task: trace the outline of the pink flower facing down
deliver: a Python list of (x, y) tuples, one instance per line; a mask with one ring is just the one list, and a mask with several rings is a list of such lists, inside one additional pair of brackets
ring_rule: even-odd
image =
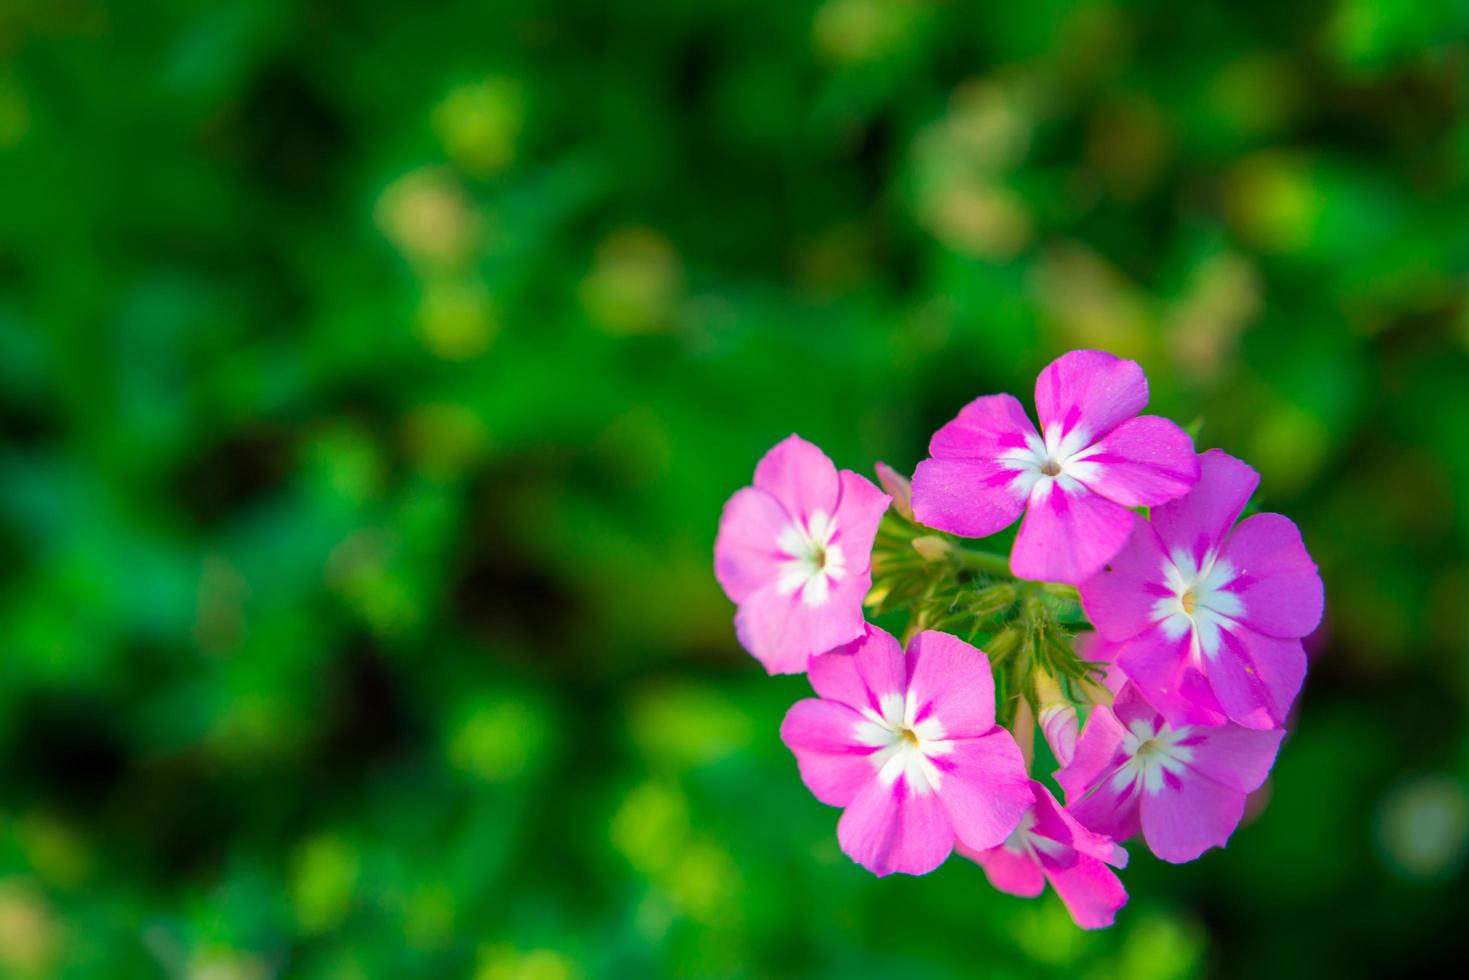
[(813, 659), (807, 674), (819, 698), (799, 701), (786, 713), (780, 736), (795, 755), (804, 783), (822, 803), (845, 808), (837, 828), (840, 845), (850, 858), (880, 876), (892, 873), (925, 874), (942, 864), (958, 841), (979, 850), (1005, 841), (1031, 802), (1025, 764), (1012, 735), (995, 724), (993, 681), (987, 657), (970, 645), (944, 633), (926, 631), (912, 638), (906, 657), (894, 637), (872, 626), (864, 637), (848, 647)]
[(1171, 726), (1128, 684), (1110, 707), (1098, 706), (1089, 717), (1072, 762), (1056, 774), (1066, 793), (1069, 810), (1090, 829), (1124, 841), (1140, 832), (1155, 855), (1174, 864), (1193, 860), (1209, 847), (1224, 846), (1244, 814), (1247, 796), (1262, 785), (1274, 762), (1284, 731), (1250, 729), (1228, 723), (1217, 727)]
[(1031, 782), (1035, 801), (1015, 830), (1001, 845), (984, 850), (960, 849), (962, 854), (980, 864), (995, 889), (1022, 897), (1039, 896), (1048, 880), (1079, 927), (1090, 929), (1111, 926), (1119, 909), (1127, 902), (1127, 893), (1111, 867), (1125, 868), (1128, 854), (1108, 837), (1085, 828), (1071, 813), (1059, 806), (1050, 792), (1039, 782)]
[(1188, 496), (1153, 510), (1150, 521), (1140, 522), (1124, 549), (1096, 576), (1079, 587), (1085, 611), (1103, 638), (1119, 643), (1118, 665), (1171, 725), (1218, 724), (1226, 718), (1251, 729), (1280, 728), (1303, 682), (1307, 662), (1301, 641), (1320, 622), (1324, 604), (1322, 582), (1294, 523), (1279, 514), (1257, 514), (1234, 526), (1259, 479), (1249, 465), (1213, 449), (1200, 457), (1202, 479)]
[(1155, 416), (1136, 417), (1148, 401), (1148, 384), (1139, 364), (1100, 351), (1082, 350), (1063, 355), (1042, 371), (1036, 382), (1035, 399), (1042, 430), (1038, 434), (1017, 399), (1007, 394), (978, 397), (932, 437), (929, 458), (920, 463), (913, 478), (913, 508), (919, 523), (967, 537), (985, 537), (1006, 528), (1025, 513), (1011, 556), (1011, 569), (1019, 578), (1077, 584), (1097, 572), (1127, 541), (1136, 517), (1130, 508), (1159, 505), (1188, 491), (1199, 475), (1191, 440), (1175, 423)]
[(773, 674), (805, 671), (809, 657), (857, 639), (864, 630), (862, 603), (871, 584), (870, 558), (876, 530), (890, 499), (862, 476), (837, 468), (818, 448), (793, 434), (770, 450), (755, 467), (754, 486), (737, 490), (724, 507), (715, 548), (715, 574), (724, 591), (739, 607), (734, 620), (739, 642)]

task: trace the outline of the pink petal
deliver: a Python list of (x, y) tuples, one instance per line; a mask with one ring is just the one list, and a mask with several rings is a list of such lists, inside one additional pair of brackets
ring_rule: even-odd
[(881, 713), (881, 699), (890, 694), (902, 695), (906, 692), (907, 670), (903, 652), (896, 639), (878, 627), (867, 625), (855, 641), (846, 646), (812, 659), (808, 669), (808, 679), (816, 693), (822, 698), (843, 703), (857, 710), (868, 709)]
[(1172, 725), (1198, 724), (1207, 725), (1222, 723), (1226, 718), (1210, 685), (1189, 661), (1190, 635), (1186, 633), (1177, 640), (1170, 640), (1155, 626), (1138, 636), (1121, 644), (1117, 664), (1147, 701)]
[(738, 603), (779, 578), (779, 563), (783, 557), (777, 545), (778, 537), (792, 521), (779, 501), (762, 490), (747, 487), (737, 491), (725, 504), (715, 545), (715, 568), (716, 578), (730, 599)]
[[(1044, 785), (1032, 780), (1031, 785), (1036, 801), (1034, 833), (1067, 845), (1079, 855), (1090, 856), (1120, 868), (1127, 866), (1128, 853), (1117, 845), (1109, 836), (1094, 832), (1086, 827), (1071, 813), (1057, 803), (1054, 797)], [(1064, 854), (1053, 858), (1042, 854), (1041, 861), (1043, 868), (1062, 867), (1072, 863), (1072, 859)]]
[(968, 850), (961, 845), (958, 849), (962, 855), (973, 860), (982, 867), (993, 888), (1002, 892), (1028, 898), (1040, 895), (1045, 886), (1045, 877), (1039, 865), (1030, 855), (1015, 852), (1001, 846), (979, 851)]
[(1016, 539), (1011, 558), (1011, 571), (1019, 578), (1039, 581), (1077, 584), (1099, 572), (1125, 545), (1132, 530), (1135, 516), (1133, 512), (1078, 485), (1071, 491), (1064, 490), (1058, 481), (1042, 481), (1036, 488)]
[(876, 771), (871, 761), (872, 747), (859, 744), (854, 737), (854, 732), (864, 719), (854, 710), (837, 702), (804, 698), (789, 709), (781, 726), (781, 738), (796, 757), (803, 782), (820, 801), (831, 806), (846, 807), (866, 784), (876, 778)]
[(1100, 635), (1114, 641), (1127, 640), (1150, 628), (1155, 620), (1154, 607), (1158, 600), (1172, 594), (1167, 586), (1163, 570), (1167, 559), (1163, 545), (1149, 522), (1139, 520), (1122, 549), (1106, 563), (1098, 573), (1081, 583), (1079, 590), (1084, 610)]
[(1125, 421), (1080, 457), (1094, 473), (1082, 481), (1092, 489), (1105, 497), (1128, 507), (1157, 506), (1187, 493), (1199, 480), (1199, 466), (1191, 438), (1173, 422), (1156, 416), (1142, 416)]
[(1207, 848), (1225, 845), (1243, 814), (1246, 794), (1223, 786), (1195, 771), (1164, 780), (1164, 785), (1155, 793), (1144, 793), (1141, 806), (1143, 836), (1153, 854), (1172, 864), (1193, 861)]
[(954, 842), (953, 829), (936, 792), (914, 793), (900, 775), (890, 787), (877, 778), (867, 783), (844, 812), (838, 824), (838, 839), (843, 851), (856, 862), (880, 877), (895, 872), (916, 875), (926, 874), (939, 866), (951, 852)]
[(879, 460), (874, 466), (881, 488), (892, 498), (894, 510), (902, 516), (910, 520), (913, 520), (911, 479)]
[(1127, 903), (1128, 895), (1118, 876), (1099, 859), (1081, 854), (1073, 865), (1062, 867), (1052, 867), (1042, 858), (1042, 868), (1046, 877), (1066, 907), (1077, 926), (1086, 929), (1104, 928), (1114, 924), (1116, 913)]
[(1124, 841), (1136, 836), (1141, 830), (1139, 806), (1143, 790), (1139, 781), (1132, 781), (1119, 786), (1113, 780), (1113, 772), (1107, 772), (1086, 792), (1070, 802), (1067, 809), (1084, 827), (1117, 841)]
[(1010, 488), (1015, 471), (988, 461), (929, 458), (919, 462), (913, 478), (913, 506), (915, 519), (923, 525), (967, 537), (986, 537), (1006, 528), (1019, 517), (1025, 506), (1025, 497)]
[[(1112, 709), (1106, 706), (1097, 706), (1091, 711), (1076, 747), (1072, 760), (1056, 772), (1055, 777), (1065, 792), (1068, 806), (1072, 806), (1101, 778), (1108, 775), (1126, 760), (1119, 754), (1125, 730)], [(1090, 827), (1089, 821), (1083, 820)]]
[(989, 661), (984, 653), (954, 636), (936, 631), (922, 631), (909, 640), (907, 690), (917, 703), (916, 720), (932, 716), (938, 720), (949, 738), (979, 736), (990, 732), (995, 726), (994, 684)]
[(1238, 577), (1226, 586), (1227, 591), (1238, 593), (1246, 611), (1238, 618), (1257, 632), (1281, 638), (1299, 638), (1308, 635), (1319, 625), (1323, 613), (1324, 597), (1322, 582), (1315, 564), (1306, 550), (1296, 524), (1279, 514), (1257, 514), (1240, 523), (1226, 541), (1222, 554), (1232, 565)]
[(1063, 766), (1072, 761), (1079, 736), (1079, 718), (1075, 706), (1068, 701), (1048, 703), (1038, 714), (1037, 721), (1047, 744), (1058, 763)]
[(1226, 723), (1222, 726), (1196, 729), (1198, 742), (1192, 746), (1192, 756), (1188, 763), (1191, 768), (1227, 788), (1244, 793), (1254, 792), (1264, 783), (1273, 765), (1284, 734), (1282, 729), (1257, 730)]
[(1117, 658), (1121, 645), (1103, 638), (1096, 631), (1080, 634), (1076, 641), (1076, 650), (1081, 659), (1088, 662), (1102, 665), (1103, 673), (1100, 683), (1115, 695), (1127, 681), (1126, 675), (1117, 663)]
[(833, 584), (827, 601), (817, 608), (803, 603), (800, 593), (781, 594), (774, 582), (750, 596), (740, 605), (734, 620), (737, 637), (744, 648), (757, 658), (771, 674), (799, 673), (805, 670), (811, 657), (850, 642), (861, 636), (865, 627), (861, 603), (872, 583), (870, 570), (857, 574), (848, 574), (840, 581)]
[(1014, 475), (1020, 471), (1016, 464), (1003, 458), (1009, 451), (1026, 448), (1029, 440), (1039, 436), (1017, 399), (1008, 395), (982, 396), (964, 407), (956, 418), (938, 430), (930, 441), (930, 458), (920, 463), (913, 477), (913, 508), (916, 519), (925, 525), (969, 537), (986, 537), (1012, 524), (1025, 507), (1025, 497), (1012, 489)]
[(998, 845), (1008, 838), (1032, 803), (1032, 794), (1024, 760), (1012, 735), (1005, 729), (995, 728), (983, 737), (954, 739), (952, 753), (933, 757), (933, 762), (943, 772), (939, 793), (957, 837), (969, 847), (978, 850)]
[(875, 533), (891, 499), (868, 480), (851, 471), (843, 470), (839, 474), (840, 498), (835, 515), (836, 530), (831, 544), (842, 547), (847, 571), (869, 569)]
[(754, 486), (767, 492), (783, 504), (789, 512), (805, 524), (813, 512), (820, 511), (829, 516), (834, 513), (839, 497), (839, 482), (835, 465), (819, 448), (793, 434), (768, 451), (757, 465), (754, 477)]
[(1042, 370), (1036, 382), (1035, 399), (1039, 420), (1049, 436), (1058, 425), (1062, 437), (1079, 428), (1089, 437), (1082, 444), (1095, 441), (1105, 436), (1120, 424), (1141, 412), (1148, 400), (1148, 385), (1141, 367), (1135, 362), (1097, 350), (1077, 350), (1063, 355)]
[(1201, 562), (1208, 552), (1217, 550), (1243, 510), (1259, 481), (1259, 475), (1245, 463), (1218, 450), (1211, 450), (1199, 456), (1200, 472), (1199, 481), (1186, 496), (1156, 508), (1151, 513), (1150, 518), (1167, 552), (1184, 551), (1193, 556), (1195, 563)]
[(1307, 664), (1304, 648), (1299, 640), (1269, 637), (1241, 626), (1220, 633), (1221, 643), (1216, 655), (1206, 661), (1206, 671), (1214, 693), (1229, 719), (1247, 728), (1266, 729), (1281, 727), (1303, 683)]
[(1026, 448), (1029, 438), (1039, 435), (1018, 399), (1008, 394), (981, 396), (963, 407), (957, 417), (939, 429), (930, 440), (930, 455), (937, 458), (968, 459), (994, 461), (1010, 450)]

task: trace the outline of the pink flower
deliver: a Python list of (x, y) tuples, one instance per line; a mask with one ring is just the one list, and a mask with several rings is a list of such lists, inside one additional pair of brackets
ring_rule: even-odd
[(1005, 841), (1031, 802), (1026, 768), (1012, 735), (995, 724), (993, 680), (986, 655), (955, 637), (934, 631), (921, 632), (911, 640), (906, 658), (894, 637), (870, 625), (865, 636), (849, 647), (812, 659), (807, 676), (820, 698), (800, 700), (788, 711), (781, 728), (782, 739), (795, 755), (804, 783), (822, 803), (845, 808), (837, 828), (840, 845), (847, 856), (879, 876), (892, 873), (925, 874), (942, 864), (958, 841), (979, 850)]
[(1111, 707), (1099, 706), (1090, 715), (1072, 762), (1056, 774), (1066, 792), (1069, 810), (1090, 829), (1122, 841), (1141, 832), (1153, 854), (1172, 863), (1192, 861), (1208, 848), (1225, 845), (1244, 814), (1247, 796), (1262, 785), (1275, 759), (1284, 731), (1251, 729), (1228, 723), (1217, 727), (1171, 726), (1144, 701), (1134, 686), (1126, 686)]
[(1300, 638), (1310, 633), (1322, 619), (1323, 583), (1294, 523), (1278, 514), (1257, 514), (1234, 526), (1259, 479), (1248, 465), (1215, 449), (1201, 456), (1201, 481), (1186, 497), (1153, 510), (1150, 522), (1140, 522), (1124, 549), (1098, 575), (1081, 585), (1080, 592), (1088, 616), (1104, 638), (1119, 643), (1118, 665), (1171, 725), (1218, 724), (1227, 718), (1248, 728), (1280, 728), (1303, 682), (1307, 661)]
[(1039, 782), (1031, 782), (1035, 801), (1014, 831), (1001, 845), (980, 851), (962, 847), (959, 852), (980, 864), (995, 889), (1022, 897), (1039, 896), (1048, 880), (1079, 927), (1090, 929), (1111, 926), (1119, 909), (1127, 902), (1127, 893), (1115, 873), (1108, 867), (1125, 868), (1129, 855), (1109, 838), (1085, 828), (1071, 813), (1059, 806), (1050, 792)]
[(715, 548), (715, 572), (720, 585), (738, 607), (734, 625), (741, 644), (773, 674), (805, 671), (809, 657), (857, 639), (864, 630), (862, 603), (871, 584), (870, 556), (877, 528), (890, 499), (866, 479), (848, 470), (840, 470), (815, 446), (793, 434), (770, 450), (755, 467), (754, 486), (737, 490), (724, 507)]
[(1154, 416), (1136, 417), (1148, 401), (1148, 383), (1138, 363), (1103, 352), (1084, 350), (1067, 353), (1045, 368), (1037, 379), (1035, 399), (1043, 433), (1037, 433), (1018, 400), (1008, 394), (978, 397), (932, 437), (929, 458), (920, 463), (913, 478), (913, 507), (919, 523), (968, 537), (985, 537), (1004, 529), (1025, 513), (1011, 556), (1012, 571), (1019, 578), (1076, 584), (1096, 573), (1127, 542), (1136, 518), (1131, 508), (1160, 505), (1187, 492), (1199, 476), (1191, 439), (1173, 422)]

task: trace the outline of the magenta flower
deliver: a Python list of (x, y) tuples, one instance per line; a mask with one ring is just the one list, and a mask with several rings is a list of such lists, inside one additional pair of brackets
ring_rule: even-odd
[(967, 537), (985, 537), (1004, 529), (1025, 513), (1011, 556), (1011, 569), (1019, 578), (1076, 584), (1093, 575), (1126, 544), (1136, 519), (1131, 508), (1160, 505), (1188, 491), (1199, 477), (1191, 439), (1175, 423), (1156, 416), (1136, 417), (1148, 401), (1148, 384), (1139, 364), (1101, 351), (1083, 350), (1067, 353), (1046, 367), (1037, 378), (1035, 399), (1042, 430), (1038, 434), (1017, 399), (1009, 395), (982, 396), (969, 404), (930, 440), (930, 457), (919, 464), (913, 479), (913, 509), (920, 523)]
[(1133, 685), (1126, 686), (1111, 707), (1098, 706), (1089, 717), (1072, 762), (1056, 774), (1066, 793), (1069, 811), (1091, 829), (1121, 841), (1141, 833), (1155, 855), (1174, 864), (1193, 860), (1209, 847), (1224, 846), (1244, 814), (1247, 796), (1264, 784), (1284, 734), (1283, 730), (1256, 730), (1228, 723), (1216, 727), (1172, 726), (1142, 698)]
[(737, 490), (724, 507), (715, 548), (715, 575), (729, 598), (739, 605), (734, 624), (739, 641), (772, 675), (805, 671), (809, 657), (860, 638), (864, 628), (862, 604), (871, 583), (870, 558), (876, 530), (890, 499), (862, 476), (837, 468), (818, 448), (793, 434), (770, 450), (755, 467), (754, 486)]
[(894, 637), (870, 625), (865, 635), (850, 646), (812, 659), (807, 675), (819, 698), (799, 701), (786, 713), (780, 736), (795, 755), (803, 781), (821, 802), (846, 809), (838, 824), (838, 841), (847, 856), (879, 876), (892, 873), (925, 874), (943, 863), (958, 841), (976, 850), (1004, 842), (1031, 803), (1026, 767), (1012, 734), (996, 725), (993, 680), (986, 655), (955, 637), (934, 631), (919, 632), (910, 642), (906, 658)]
[(1279, 514), (1258, 514), (1234, 525), (1258, 482), (1258, 474), (1245, 463), (1213, 449), (1200, 457), (1201, 480), (1186, 497), (1153, 510), (1150, 521), (1140, 522), (1125, 547), (1099, 574), (1079, 587), (1085, 610), (1102, 637), (1119, 643), (1118, 665), (1171, 725), (1219, 724), (1225, 717), (1248, 728), (1280, 728), (1303, 682), (1307, 660), (1300, 640), (1320, 623), (1324, 602), (1322, 582), (1294, 523)]
[(982, 850), (960, 847), (961, 854), (979, 863), (995, 889), (1022, 897), (1038, 896), (1049, 881), (1077, 925), (1088, 930), (1112, 925), (1118, 910), (1127, 902), (1127, 893), (1111, 867), (1125, 868), (1128, 854), (1108, 837), (1085, 828), (1071, 813), (1059, 806), (1050, 792), (1039, 782), (1031, 782), (1034, 803), (1013, 832), (1001, 845)]

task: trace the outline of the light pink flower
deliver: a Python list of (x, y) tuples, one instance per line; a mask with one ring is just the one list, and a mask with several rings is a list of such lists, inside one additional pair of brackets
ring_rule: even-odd
[(1300, 638), (1312, 632), (1323, 615), (1322, 581), (1294, 523), (1279, 514), (1257, 514), (1234, 526), (1259, 479), (1248, 465), (1215, 449), (1200, 457), (1202, 475), (1197, 487), (1184, 498), (1154, 509), (1150, 521), (1140, 521), (1124, 549), (1099, 574), (1079, 587), (1084, 607), (1100, 635), (1119, 644), (1118, 664), (1170, 724), (1219, 724), (1225, 717), (1248, 728), (1280, 728), (1303, 682), (1307, 662)]
[(1031, 782), (1035, 801), (1013, 833), (999, 846), (977, 851), (961, 846), (960, 853), (981, 865), (994, 888), (1020, 897), (1036, 897), (1049, 881), (1078, 926), (1089, 929), (1111, 926), (1119, 909), (1127, 902), (1127, 893), (1111, 867), (1125, 868), (1128, 854), (1108, 837), (1085, 828), (1071, 813), (1059, 806), (1049, 791), (1039, 782)]
[(911, 640), (906, 657), (894, 637), (870, 625), (865, 636), (850, 646), (812, 659), (807, 675), (819, 698), (799, 701), (788, 711), (781, 728), (782, 739), (795, 755), (804, 782), (821, 802), (846, 809), (838, 824), (838, 841), (847, 856), (879, 876), (891, 873), (924, 874), (942, 864), (958, 841), (979, 850), (1005, 841), (1031, 802), (1024, 760), (1011, 734), (995, 724), (993, 680), (986, 655), (951, 635), (930, 631), (919, 633)]
[(1076, 584), (1096, 573), (1127, 541), (1136, 517), (1131, 508), (1159, 505), (1188, 491), (1199, 475), (1191, 439), (1173, 422), (1154, 416), (1136, 417), (1148, 401), (1148, 384), (1139, 364), (1099, 351), (1083, 350), (1067, 353), (1046, 367), (1037, 378), (1035, 399), (1042, 430), (1038, 433), (1017, 399), (1009, 395), (988, 395), (971, 402), (930, 440), (930, 458), (920, 463), (913, 478), (913, 508), (920, 523), (967, 537), (982, 537), (997, 533), (1025, 514), (1011, 554), (1011, 570), (1019, 578)]
[(1140, 832), (1155, 855), (1174, 864), (1193, 860), (1209, 847), (1224, 846), (1244, 814), (1247, 796), (1263, 784), (1275, 759), (1284, 731), (1251, 729), (1228, 723), (1216, 727), (1172, 726), (1142, 698), (1133, 685), (1126, 686), (1111, 707), (1099, 706), (1090, 714), (1072, 762), (1056, 774), (1066, 792), (1069, 811), (1090, 829), (1124, 841)]
[(862, 476), (837, 468), (818, 448), (793, 434), (770, 450), (755, 467), (754, 486), (737, 490), (724, 507), (715, 548), (715, 574), (725, 593), (739, 606), (734, 623), (740, 643), (773, 674), (800, 673), (810, 657), (859, 638), (864, 630), (862, 603), (871, 584), (871, 553), (876, 530), (890, 499)]

